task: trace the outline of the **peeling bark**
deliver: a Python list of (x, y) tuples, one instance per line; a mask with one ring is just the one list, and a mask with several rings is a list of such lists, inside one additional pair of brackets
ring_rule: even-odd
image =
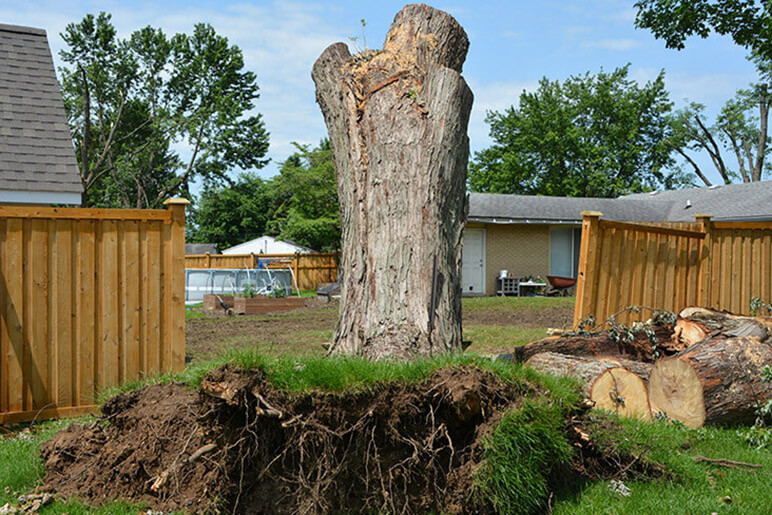
[(461, 348), (460, 268), (462, 232), (465, 215), (465, 185), (469, 148), (467, 129), (473, 96), (460, 73), (469, 44), (464, 30), (450, 15), (423, 5), (408, 5), (397, 14), (381, 51), (368, 51), (352, 56), (342, 42), (329, 46), (313, 66), (312, 77), (316, 85), (316, 95), (329, 132), (337, 176), (342, 225), (341, 308), (331, 352), (362, 355), (373, 358), (403, 358), (452, 351)]

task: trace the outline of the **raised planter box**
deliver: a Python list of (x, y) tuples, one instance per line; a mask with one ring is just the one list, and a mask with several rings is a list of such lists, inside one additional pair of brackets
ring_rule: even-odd
[(296, 297), (275, 298), (264, 296), (257, 296), (252, 298), (242, 297), (234, 297), (234, 311), (239, 314), (262, 314), (277, 311), (290, 310), (305, 307), (305, 299)]
[[(221, 311), (226, 311), (219, 302), (218, 295), (210, 294), (204, 294), (204, 309), (208, 310)], [(234, 296), (230, 295), (219, 295), (220, 299), (226, 304), (228, 308), (234, 308)]]

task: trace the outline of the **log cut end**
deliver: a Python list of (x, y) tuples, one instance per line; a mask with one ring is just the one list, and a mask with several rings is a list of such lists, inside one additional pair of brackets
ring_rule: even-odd
[(616, 367), (606, 371), (596, 379), (590, 390), (590, 398), (597, 408), (604, 409), (619, 415), (646, 420), (651, 420), (651, 411), (645, 381), (634, 373), (624, 368)]
[(706, 414), (702, 384), (695, 370), (686, 362), (676, 358), (661, 359), (654, 365), (649, 380), (649, 395), (652, 413), (662, 412), (672, 419), (680, 420), (687, 426), (691, 428), (698, 428), (704, 426)]

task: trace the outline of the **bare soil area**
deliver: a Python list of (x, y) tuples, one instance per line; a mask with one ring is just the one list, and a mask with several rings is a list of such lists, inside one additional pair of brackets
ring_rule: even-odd
[[(46, 469), (45, 489), (67, 496), (77, 495), (96, 505), (117, 497), (147, 503), (157, 510), (195, 512), (222, 510), (237, 513), (293, 513), (368, 512), (461, 513), (467, 510), (475, 470), (481, 459), (481, 437), (505, 410), (516, 406), (522, 397), (541, 394), (527, 387), (515, 389), (491, 373), (472, 367), (440, 369), (420, 384), (383, 383), (364, 392), (291, 394), (273, 389), (259, 371), (240, 371), (225, 367), (210, 372), (198, 393), (176, 384), (150, 386), (114, 397), (102, 407), (102, 420), (87, 426), (71, 426), (43, 445), (42, 454)], [(476, 506), (477, 512), (490, 512), (490, 506)]]
[[(269, 354), (288, 354), (319, 355), (325, 353), (323, 345), (330, 341), (338, 315), (338, 303), (307, 299), (306, 308), (280, 313), (257, 316), (240, 316), (228, 317), (222, 314), (195, 308), (203, 316), (187, 319), (186, 340), (188, 358), (195, 361), (212, 357), (231, 347), (250, 347)], [(521, 306), (509, 309), (505, 305), (490, 309), (465, 309), (463, 315), (464, 328), (470, 330), (464, 338), (473, 342), (472, 350), (479, 352), (512, 352), (511, 347), (506, 345), (494, 349), (488, 345), (475, 345), (481, 338), (474, 336), (495, 328), (496, 336), (510, 328), (526, 331), (527, 335), (537, 335), (533, 341), (547, 335), (541, 331), (551, 327), (570, 327), (573, 319), (573, 307), (567, 305), (545, 307)]]

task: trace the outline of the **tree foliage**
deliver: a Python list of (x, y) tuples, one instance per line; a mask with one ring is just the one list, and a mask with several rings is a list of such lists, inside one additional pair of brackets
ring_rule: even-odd
[(683, 174), (666, 170), (672, 164), (671, 149), (665, 142), (670, 132), (669, 114), (672, 107), (665, 89), (663, 73), (642, 87), (628, 77), (628, 65), (608, 73), (572, 77), (561, 83), (543, 78), (535, 92), (523, 92), (518, 106), (509, 108), (503, 112), (489, 112), (486, 120), (490, 125), (494, 146), (476, 153), (470, 166), (469, 183), (471, 191), (499, 193), (536, 194), (562, 196), (613, 197), (627, 193), (644, 191), (658, 187), (675, 188), (687, 182)]
[[(89, 14), (81, 22), (68, 24), (62, 36), (68, 47), (60, 53), (66, 67), (60, 69), (63, 96), (77, 152), (84, 193), (84, 205), (110, 207), (157, 207), (168, 197), (187, 193), (189, 183), (197, 177), (207, 184), (221, 182), (231, 168), (249, 169), (263, 167), (268, 146), (268, 136), (260, 115), (249, 115), (259, 94), (255, 74), (245, 70), (242, 52), (206, 24), (196, 24), (191, 35), (179, 34), (169, 38), (159, 29), (145, 26), (124, 40), (118, 38), (109, 14), (103, 12), (96, 16)], [(182, 156), (177, 150), (181, 143), (189, 148), (189, 155)]]
[(340, 221), (336, 177), (329, 140), (325, 139), (315, 148), (295, 143), (297, 151), (282, 164), (279, 175), (273, 179), (272, 192), (275, 209), (269, 228), (272, 233), (284, 238), (320, 251), (333, 251), (338, 249), (340, 244)]
[(643, 0), (635, 3), (637, 10), (636, 27), (651, 30), (655, 37), (664, 40), (667, 47), (682, 50), (688, 37), (695, 36), (706, 38), (713, 32), (731, 37), (735, 43), (749, 50), (749, 59), (755, 63), (761, 78), (760, 82), (738, 91), (722, 108), (713, 125), (709, 126), (704, 119), (703, 106), (694, 103), (677, 113), (673, 120), (673, 137), (670, 141), (671, 145), (684, 159), (706, 185), (712, 184), (703, 171), (687, 150), (707, 153), (724, 183), (728, 184), (738, 177), (744, 182), (760, 181), (769, 167), (766, 158), (770, 151), (768, 139), (769, 97), (769, 84), (772, 79), (772, 1), (736, 0)]
[(282, 164), (279, 174), (266, 182), (253, 174), (244, 174), (230, 185), (214, 185), (205, 189), (193, 205), (188, 241), (204, 243), (217, 243), (224, 248), (267, 234), (303, 245), (319, 251), (334, 251), (339, 247), (340, 233), (339, 207), (334, 169), (329, 141), (325, 139), (317, 147), (295, 144), (297, 151)]

